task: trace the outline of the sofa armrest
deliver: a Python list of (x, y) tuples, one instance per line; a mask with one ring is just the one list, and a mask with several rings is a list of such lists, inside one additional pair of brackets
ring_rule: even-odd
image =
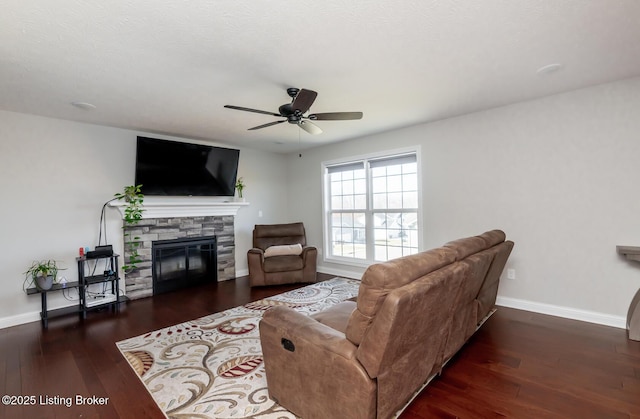
[(252, 248), (247, 252), (248, 264), (250, 286), (261, 286), (266, 285), (264, 272), (262, 266), (264, 259), (264, 250), (257, 248)]
[(258, 248), (253, 248), (249, 249), (248, 253), (253, 254), (259, 255), (262, 257), (264, 257), (264, 252), (262, 249)]
[(304, 266), (303, 273), (303, 282), (316, 282), (317, 261), (317, 257), (318, 253), (317, 248), (312, 246), (308, 246), (303, 248), (301, 255), (303, 259)]
[(318, 348), (317, 350), (329, 352), (347, 359), (355, 359), (355, 355), (357, 348), (354, 344), (347, 340), (344, 334), (328, 326), (323, 324), (312, 318), (287, 307), (275, 307), (268, 310), (264, 315), (260, 325), (261, 338), (263, 328), (272, 332), (278, 333), (282, 337), (287, 339), (295, 345), (298, 343), (302, 345), (312, 345)]
[(302, 250), (301, 256), (304, 258), (310, 257), (314, 257), (314, 259), (317, 255), (317, 248), (313, 246), (304, 246)]
[(375, 417), (376, 395), (376, 382), (370, 378), (356, 357), (357, 347), (347, 339), (344, 334), (311, 318), (286, 307), (273, 307), (265, 313), (259, 325), (261, 343), (270, 397), (298, 416), (306, 418), (324, 418), (331, 417), (350, 418)]

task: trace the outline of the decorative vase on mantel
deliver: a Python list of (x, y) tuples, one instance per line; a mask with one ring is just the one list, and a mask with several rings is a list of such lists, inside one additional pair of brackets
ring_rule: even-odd
[(235, 201), (240, 202), (244, 202), (245, 200), (243, 196), (243, 190), (245, 187), (245, 185), (242, 177), (239, 177), (236, 182), (235, 187), (238, 193), (238, 195), (235, 199)]

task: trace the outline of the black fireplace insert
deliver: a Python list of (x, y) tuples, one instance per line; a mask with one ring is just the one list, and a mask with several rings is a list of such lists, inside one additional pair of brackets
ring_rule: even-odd
[(154, 241), (152, 245), (152, 262), (153, 294), (155, 295), (196, 285), (212, 282), (217, 282), (217, 249), (216, 236), (201, 236), (197, 237)]

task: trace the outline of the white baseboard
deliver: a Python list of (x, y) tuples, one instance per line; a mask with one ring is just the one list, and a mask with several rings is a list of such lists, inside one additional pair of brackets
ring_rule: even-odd
[(360, 280), (362, 275), (355, 272), (338, 269), (325, 267), (323, 266), (317, 266), (317, 272), (334, 275), (350, 279)]
[(626, 318), (619, 316), (567, 307), (559, 306), (519, 299), (497, 296), (496, 305), (544, 314), (570, 319), (619, 328), (626, 329)]
[[(624, 329), (626, 329), (626, 318), (621, 316), (616, 316), (608, 314), (560, 306), (507, 297), (497, 296), (496, 305), (560, 317), (592, 323)], [(31, 312), (12, 316), (0, 318), (0, 329), (11, 327), (40, 320), (40, 312)], [(348, 278), (358, 279), (353, 272), (323, 267), (319, 267), (318, 271), (323, 273), (335, 275)], [(237, 276), (243, 276), (248, 275), (248, 269), (235, 271)]]
[(243, 269), (236, 269), (235, 274), (236, 277), (240, 277), (249, 275), (248, 267)]
[(40, 320), (40, 312), (29, 312), (31, 313), (26, 313), (13, 316), (6, 317), (0, 318), (0, 329), (2, 329), (10, 327), (24, 324)]
[[(0, 329), (21, 325), (37, 321), (40, 322), (41, 320), (40, 311), (24, 313), (13, 316), (4, 317), (0, 317)], [(65, 308), (78, 305), (78, 301), (74, 301), (73, 303), (65, 305), (50, 307), (48, 307), (48, 311), (56, 310), (61, 308)]]

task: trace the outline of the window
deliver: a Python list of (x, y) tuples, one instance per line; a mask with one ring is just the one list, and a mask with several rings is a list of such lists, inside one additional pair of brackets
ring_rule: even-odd
[(388, 260), (418, 252), (420, 235), (418, 211), (419, 200), (418, 169), (417, 154), (414, 152), (367, 158), (324, 165), (325, 179), (325, 231), (327, 247), (326, 252), (328, 258), (333, 259), (363, 263)]

